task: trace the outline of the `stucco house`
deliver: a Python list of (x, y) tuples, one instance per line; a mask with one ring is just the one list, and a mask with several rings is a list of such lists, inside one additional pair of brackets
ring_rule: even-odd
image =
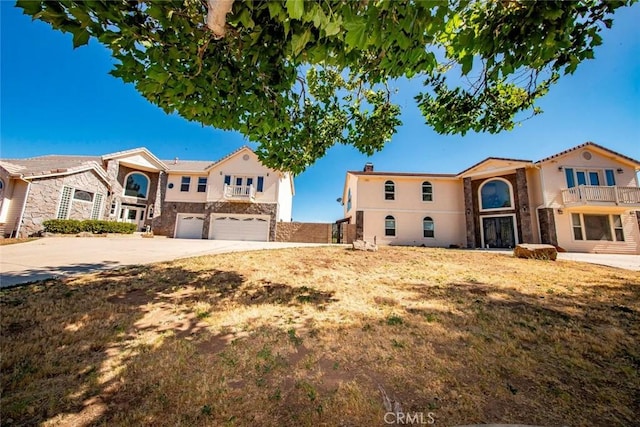
[(549, 243), (569, 251), (603, 253), (640, 254), (640, 191), (637, 174), (640, 169), (639, 161), (592, 142), (588, 142), (538, 161), (494, 157), (488, 158), (457, 174), (399, 173), (374, 171), (374, 166), (368, 162), (363, 171), (347, 171), (343, 192), (344, 218), (337, 222), (356, 224), (356, 238), (391, 245), (420, 245), (442, 247), (493, 248), (511, 248), (520, 243)]
[(290, 222), (294, 189), (292, 175), (265, 167), (250, 148), (245, 146), (217, 161), (160, 160), (144, 147), (98, 156), (60, 156), (54, 155), (25, 159), (0, 159), (0, 230), (3, 236), (30, 236), (41, 232), (43, 221), (54, 218), (67, 219), (101, 219), (136, 223), (139, 230), (152, 229), (154, 233), (179, 238), (241, 240), (275, 240), (277, 222)]

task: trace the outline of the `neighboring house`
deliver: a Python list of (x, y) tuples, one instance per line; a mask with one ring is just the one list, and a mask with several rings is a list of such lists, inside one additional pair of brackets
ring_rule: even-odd
[(292, 175), (264, 167), (250, 148), (244, 147), (218, 161), (161, 161), (144, 147), (100, 156), (45, 156), (27, 159), (0, 159), (0, 226), (4, 236), (30, 236), (41, 232), (43, 221), (49, 219), (102, 219), (135, 223), (139, 230), (152, 229), (155, 233), (172, 237), (253, 240), (274, 240), (278, 221), (291, 221), (292, 199), (294, 191)]
[(343, 194), (344, 216), (338, 223), (356, 223), (356, 238), (391, 245), (419, 245), (445, 247), (455, 246), (473, 248), (511, 248), (520, 243), (550, 243), (569, 251), (640, 254), (640, 190), (637, 178), (640, 162), (591, 142), (583, 144), (539, 161), (498, 158), (488, 158), (457, 174), (438, 174), (375, 172), (369, 162), (362, 172), (347, 171)]

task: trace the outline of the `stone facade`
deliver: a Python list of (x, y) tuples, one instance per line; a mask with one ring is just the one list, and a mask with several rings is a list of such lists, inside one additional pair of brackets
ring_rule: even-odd
[[(167, 176), (163, 172), (157, 173), (137, 170), (118, 163), (116, 160), (109, 160), (106, 167), (111, 186), (110, 196), (105, 204), (105, 215), (108, 217), (114, 200), (118, 204), (118, 208), (114, 214), (108, 218), (112, 220), (118, 220), (122, 204), (142, 206), (146, 206), (144, 225), (150, 225), (153, 229), (155, 222), (149, 216), (148, 211), (149, 207), (153, 206), (153, 214), (154, 218), (160, 216), (162, 212), (161, 192), (162, 187), (161, 183), (163, 177), (160, 175)], [(146, 175), (149, 179), (148, 197), (145, 199), (127, 196), (124, 195), (125, 181), (127, 175), (133, 172), (138, 172)]]
[(212, 214), (220, 213), (235, 214), (258, 215), (269, 215), (270, 219), (269, 241), (275, 241), (278, 224), (277, 219), (277, 204), (261, 203), (212, 202), (206, 203), (182, 202), (164, 202), (162, 208), (162, 215), (155, 216), (153, 223), (153, 230), (155, 234), (174, 237), (177, 214), (184, 213), (204, 214), (205, 216), (202, 239), (207, 239), (209, 235), (209, 230)]
[[(50, 178), (32, 179), (28, 194), (20, 233), (20, 237), (30, 236), (39, 233), (43, 228), (42, 224), (45, 220), (57, 218), (58, 209), (62, 192), (64, 186), (86, 191), (94, 194), (94, 202), (96, 194), (101, 194), (103, 201), (107, 198), (108, 186), (98, 174), (92, 170)], [(72, 192), (69, 208), (69, 219), (91, 219), (93, 203), (74, 200)], [(104, 219), (103, 215), (97, 219)]]
[(362, 211), (356, 211), (356, 226), (355, 239), (358, 240), (363, 240), (364, 238), (364, 212)]
[(555, 223), (554, 210), (551, 208), (538, 209), (539, 223), (540, 227), (541, 243), (551, 245), (558, 246), (557, 236)]
[[(472, 225), (473, 239), (469, 239), (471, 234), (469, 224), (467, 224), (467, 244), (469, 248), (481, 247), (482, 243), (481, 229), (482, 225), (481, 218), (485, 216), (489, 217), (493, 216), (502, 215), (515, 214), (516, 222), (517, 235), (519, 239), (517, 243), (526, 241), (531, 242), (533, 238), (530, 211), (528, 200), (529, 200), (525, 171), (522, 168), (521, 172), (517, 172), (513, 174), (498, 176), (495, 178), (500, 178), (509, 182), (513, 190), (513, 207), (497, 211), (483, 212), (480, 211), (480, 203), (478, 191), (481, 185), (487, 181), (493, 179), (493, 177), (474, 180), (470, 180), (471, 186), (471, 192), (472, 204), (468, 205), (467, 189), (465, 186), (465, 212), (471, 210), (470, 215), (474, 216)], [(520, 176), (520, 184), (518, 184), (518, 176)]]
[(280, 222), (277, 227), (276, 236), (276, 241), (281, 242), (294, 242), (317, 243), (332, 243), (332, 232), (334, 224), (328, 223), (311, 223), (289, 222), (288, 223)]
[(473, 202), (473, 192), (471, 182), (471, 178), (464, 178), (463, 182), (464, 192), (465, 217), (467, 248), (473, 249), (477, 247), (475, 235), (476, 213), (477, 210)]
[(520, 243), (531, 243), (534, 241), (532, 225), (531, 212), (529, 204), (529, 195), (525, 168), (518, 168), (516, 171), (516, 185), (514, 188), (514, 197), (517, 199), (518, 213), (521, 234), (520, 235)]

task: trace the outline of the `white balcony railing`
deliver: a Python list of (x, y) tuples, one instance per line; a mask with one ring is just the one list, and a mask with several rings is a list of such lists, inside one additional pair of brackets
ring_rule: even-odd
[(634, 187), (600, 186), (593, 186), (582, 185), (562, 190), (562, 197), (564, 205), (585, 204), (595, 204), (636, 205), (640, 205), (640, 187)]
[(244, 186), (237, 186), (224, 184), (224, 198), (232, 200), (254, 200), (256, 191), (254, 185)]

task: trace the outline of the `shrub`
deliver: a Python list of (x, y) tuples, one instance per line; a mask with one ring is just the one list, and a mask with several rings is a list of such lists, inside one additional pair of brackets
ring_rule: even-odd
[(82, 221), (69, 219), (52, 219), (43, 222), (45, 232), (63, 234), (74, 234), (82, 232), (89, 232), (94, 234), (113, 233), (131, 234), (136, 231), (138, 225), (129, 223), (111, 221), (97, 220), (86, 220)]

